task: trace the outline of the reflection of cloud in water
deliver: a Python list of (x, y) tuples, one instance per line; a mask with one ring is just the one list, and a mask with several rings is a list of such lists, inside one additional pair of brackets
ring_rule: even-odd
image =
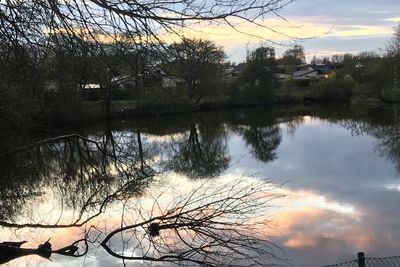
[(343, 213), (354, 214), (355, 212), (354, 207), (348, 204), (344, 204), (326, 199), (324, 196), (316, 194), (312, 192), (302, 191), (297, 191), (283, 190), (282, 194), (287, 196), (283, 199), (282, 208), (279, 210), (286, 210), (288, 209), (293, 210), (305, 208), (309, 207), (314, 208), (319, 208), (333, 211), (339, 213)]
[[(267, 164), (262, 164), (247, 156), (235, 166), (235, 173), (256, 173), (260, 177), (270, 177), (275, 184), (284, 184), (288, 197), (284, 199), (282, 208), (273, 219), (274, 239), (284, 246), (287, 256), (293, 260), (295, 266), (316, 266), (354, 259), (357, 251), (364, 251), (370, 256), (386, 256), (398, 254), (400, 235), (397, 224), (400, 220), (400, 205), (399, 182), (392, 164), (375, 153), (374, 146), (377, 140), (369, 135), (353, 136), (350, 131), (336, 124), (310, 117), (304, 117), (304, 124), (297, 127), (293, 138), (285, 134), (277, 150), (278, 158)], [(234, 139), (239, 145), (230, 145), (233, 160), (242, 156), (243, 151), (240, 147), (240, 139)], [(286, 124), (281, 124), (282, 132), (285, 133)]]

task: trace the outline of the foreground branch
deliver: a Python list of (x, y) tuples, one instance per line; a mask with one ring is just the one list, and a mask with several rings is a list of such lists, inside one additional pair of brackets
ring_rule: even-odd
[[(6, 242), (0, 243), (0, 264), (4, 264), (12, 260), (16, 259), (20, 257), (31, 255), (37, 255), (49, 259), (52, 254), (57, 254), (65, 256), (76, 257), (81, 257), (87, 254), (88, 248), (87, 239), (81, 239), (68, 246), (56, 250), (52, 250), (51, 244), (49, 240), (44, 243), (40, 245), (36, 249), (28, 248), (20, 248), (27, 241), (17, 242)], [(78, 253), (79, 248), (78, 246), (82, 241), (85, 245), (84, 252)]]
[[(175, 200), (173, 205), (169, 208), (163, 207), (160, 198), (156, 198), (151, 213), (159, 214), (141, 222), (120, 227), (109, 233), (101, 243), (102, 247), (110, 254), (115, 257), (126, 260), (136, 260), (164, 262), (187, 265), (215, 266), (275, 266), (283, 261), (276, 256), (275, 250), (278, 249), (263, 231), (266, 219), (266, 211), (272, 200), (280, 196), (267, 184), (259, 182), (248, 183), (244, 181), (234, 182), (217, 186), (205, 183), (189, 194), (184, 195)], [(135, 256), (130, 256), (118, 253), (111, 246), (111, 241), (117, 236), (126, 236), (131, 242), (126, 245), (133, 247)]]

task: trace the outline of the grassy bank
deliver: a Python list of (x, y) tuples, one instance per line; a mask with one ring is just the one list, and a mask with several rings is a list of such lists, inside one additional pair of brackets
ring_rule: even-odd
[[(244, 89), (228, 91), (227, 89), (223, 89), (226, 94), (203, 98), (197, 104), (184, 97), (180, 89), (171, 90), (166, 93), (166, 90), (147, 90), (145, 95), (139, 99), (123, 100), (113, 100), (111, 103), (111, 117), (120, 117), (118, 118), (147, 115), (154, 116), (169, 114), (176, 114), (230, 108), (275, 105), (289, 105), (323, 103), (372, 103), (371, 99), (375, 99), (374, 104), (381, 104), (384, 102), (378, 100), (351, 80), (339, 79), (328, 79), (312, 83), (308, 86), (304, 87), (291, 87), (283, 86), (279, 88), (267, 91)], [(81, 107), (82, 119), (91, 121), (105, 118), (105, 110), (103, 101), (95, 101), (81, 101)]]
[[(142, 116), (156, 116), (172, 114), (183, 114), (204, 111), (245, 107), (268, 106), (284, 106), (322, 104), (322, 105), (348, 103), (355, 105), (364, 105), (375, 106), (386, 105), (373, 90), (364, 85), (360, 85), (352, 80), (335, 78), (311, 82), (308, 86), (297, 86), (293, 83), (289, 84), (283, 84), (280, 88), (270, 89), (230, 87), (224, 88), (213, 94), (202, 98), (198, 101), (188, 99), (183, 88), (148, 88), (141, 94), (136, 94), (136, 98), (131, 96), (130, 99), (115, 99), (111, 101), (110, 112), (108, 119), (137, 117)], [(107, 119), (105, 108), (105, 102), (101, 100), (80, 99), (76, 105), (65, 107), (58, 112), (49, 112), (53, 116), (44, 122), (44, 126), (80, 125), (88, 123)]]

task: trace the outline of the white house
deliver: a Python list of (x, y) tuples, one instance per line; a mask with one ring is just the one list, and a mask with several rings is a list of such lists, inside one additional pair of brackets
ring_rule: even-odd
[(92, 83), (88, 84), (83, 84), (81, 88), (84, 90), (94, 90), (99, 89), (101, 88), (100, 84)]
[(173, 88), (177, 87), (178, 84), (184, 83), (184, 80), (180, 78), (169, 76), (162, 76), (162, 87), (165, 88)]

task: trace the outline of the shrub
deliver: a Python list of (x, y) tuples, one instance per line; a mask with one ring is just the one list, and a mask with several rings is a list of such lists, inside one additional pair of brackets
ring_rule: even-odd
[(296, 82), (291, 78), (292, 79), (288, 79), (283, 81), (281, 87), (282, 85), (282, 89), (286, 90), (290, 90), (295, 88), (296, 86)]
[(356, 84), (351, 80), (341, 79), (327, 79), (325, 80), (321, 80), (316, 83), (312, 85), (312, 89), (317, 97), (318, 98), (323, 101), (341, 101), (350, 100), (354, 93), (353, 91)]
[(383, 101), (387, 102), (398, 103), (400, 100), (400, 90), (396, 88), (391, 87), (387, 87), (383, 89), (382, 90), (381, 97)]

